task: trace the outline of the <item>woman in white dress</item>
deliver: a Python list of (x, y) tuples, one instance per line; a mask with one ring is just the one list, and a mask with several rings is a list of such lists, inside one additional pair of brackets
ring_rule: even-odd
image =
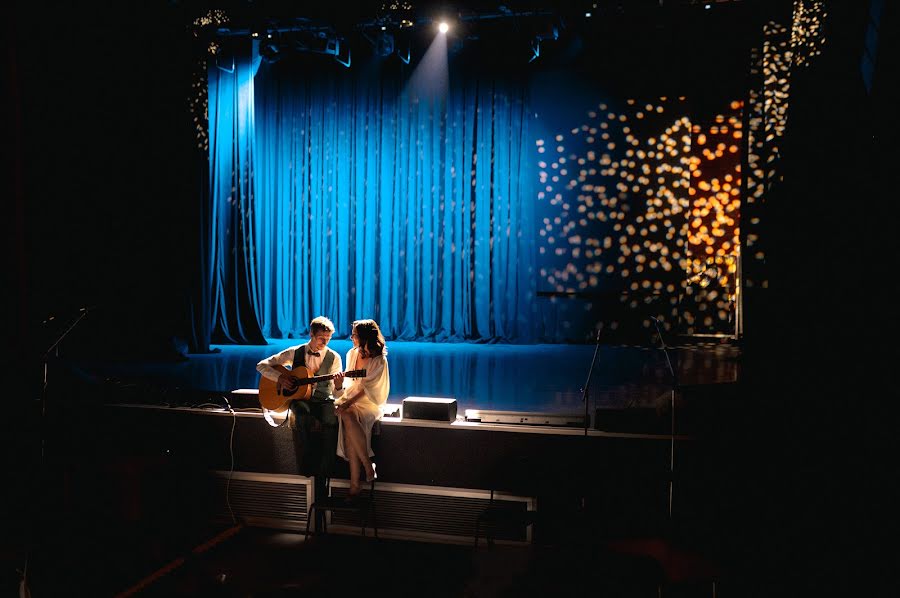
[(358, 320), (353, 323), (351, 336), (354, 346), (347, 352), (345, 364), (347, 370), (366, 369), (366, 376), (359, 378), (345, 378), (341, 375), (335, 376), (335, 409), (339, 419), (339, 431), (337, 447), (337, 454), (349, 462), (350, 472), (350, 496), (358, 495), (360, 490), (359, 480), (361, 467), (365, 472), (367, 482), (376, 479), (375, 465), (370, 458), (374, 455), (371, 448), (371, 431), (374, 423), (382, 417), (381, 407), (387, 400), (390, 384), (385, 341), (375, 320)]

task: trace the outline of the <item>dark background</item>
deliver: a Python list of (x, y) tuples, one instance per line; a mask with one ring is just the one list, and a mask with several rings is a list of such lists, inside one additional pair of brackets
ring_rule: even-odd
[[(828, 3), (827, 43), (810, 69), (794, 69), (782, 167), (785, 181), (772, 191), (765, 231), (772, 239), (766, 264), (771, 286), (746, 294), (746, 335), (743, 341), (744, 394), (753, 405), (736, 437), (746, 440), (737, 458), (721, 465), (743, 497), (733, 505), (735, 534), (746, 547), (746, 571), (775, 576), (786, 553), (800, 560), (791, 580), (836, 593), (864, 582), (890, 583), (883, 547), (892, 545), (895, 466), (888, 463), (895, 419), (884, 416), (894, 399), (897, 211), (894, 184), (897, 161), (897, 8), (887, 2), (877, 26), (873, 87), (867, 92), (861, 73), (870, 3)], [(18, 2), (5, 8), (4, 118), (4, 224), (8, 346), (6, 464), (17, 480), (27, 480), (38, 458), (40, 356), (61, 331), (59, 324), (41, 324), (51, 315), (68, 322), (87, 306), (92, 313), (67, 342), (103, 346), (106, 352), (125, 358), (176, 358), (190, 332), (190, 303), (198, 270), (198, 199), (206, 172), (188, 109), (194, 48), (186, 29), (197, 7), (176, 3), (148, 3), (135, 8), (111, 2), (64, 6)], [(610, 65), (611, 86), (639, 90), (652, 73), (665, 73), (677, 80), (691, 60), (685, 51), (672, 64), (649, 64), (640, 53)], [(18, 484), (3, 508), (4, 527), (19, 525), (27, 484)], [(648, 33), (639, 19), (617, 21), (619, 40)], [(654, 39), (688, 43), (676, 33), (679, 16), (664, 22)]]

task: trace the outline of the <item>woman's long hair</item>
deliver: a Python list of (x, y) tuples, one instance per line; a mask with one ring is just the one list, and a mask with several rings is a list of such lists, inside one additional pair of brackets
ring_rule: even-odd
[(356, 334), (359, 347), (359, 354), (366, 358), (386, 354), (387, 352), (384, 338), (377, 323), (370, 319), (356, 320), (352, 324), (352, 330)]

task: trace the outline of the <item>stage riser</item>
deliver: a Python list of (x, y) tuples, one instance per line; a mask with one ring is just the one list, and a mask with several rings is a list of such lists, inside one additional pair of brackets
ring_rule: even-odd
[[(390, 482), (410, 484), (513, 491), (527, 489), (523, 494), (536, 495), (542, 490), (578, 489), (593, 479), (615, 477), (627, 473), (628, 477), (661, 478), (668, 474), (671, 443), (666, 437), (585, 436), (519, 431), (500, 431), (490, 428), (426, 427), (381, 424), (381, 434), (372, 438), (380, 475)], [(192, 410), (114, 406), (87, 414), (74, 411), (54, 444), (66, 445), (62, 458), (85, 459), (97, 454), (110, 455), (160, 456), (185, 466), (224, 471), (232, 469), (230, 446), (233, 450), (235, 471), (290, 475), (298, 474), (298, 453), (302, 453), (289, 426), (273, 427), (258, 416)], [(688, 450), (691, 441), (680, 441), (679, 450)], [(344, 473), (345, 466), (339, 461), (338, 474)]]
[[(618, 526), (660, 526), (667, 516), (669, 489), (670, 438), (627, 437), (509, 431), (482, 427), (392, 425), (383, 422), (380, 433), (373, 441), (381, 483), (488, 492), (492, 490), (522, 497), (532, 497), (553, 511), (568, 509), (585, 499), (607, 514), (596, 525), (610, 530)], [(192, 476), (233, 469), (228, 447), (233, 447), (235, 473), (298, 476), (298, 452), (293, 430), (286, 426), (274, 428), (257, 415), (164, 408), (109, 406), (89, 412), (73, 409), (53, 441), (55, 457), (75, 468), (95, 467), (110, 459), (152, 462), (178, 476), (184, 501), (195, 495), (214, 502), (216, 491), (192, 489)], [(697, 454), (691, 441), (677, 441), (676, 454), (682, 477), (688, 475)], [(305, 526), (304, 504), (285, 502), (292, 514), (276, 526), (298, 529)], [(416, 529), (415, 523), (400, 523), (404, 509), (397, 506), (397, 532), (426, 532), (458, 537), (462, 531)], [(245, 491), (251, 500), (254, 495), (238, 480), (231, 495), (239, 504)], [(346, 464), (339, 459), (335, 479), (348, 477)], [(265, 520), (265, 515), (247, 512), (243, 514)], [(387, 525), (391, 517), (389, 508), (385, 513)]]
[[(382, 483), (378, 485), (375, 502), (380, 536), (447, 543), (473, 543), (478, 515), (491, 504), (489, 492), (469, 489), (441, 488)], [(209, 472), (209, 518), (226, 524), (231, 522), (232, 513), (238, 521), (250, 526), (305, 532), (308, 509), (313, 500), (314, 479), (302, 476), (264, 475), (242, 472)], [(526, 543), (531, 540), (531, 527), (506, 524), (492, 529), (493, 540), (511, 544)], [(329, 531), (350, 534), (361, 534), (359, 517), (354, 514), (338, 512), (329, 514)], [(535, 510), (537, 502), (534, 498), (495, 494), (494, 504), (523, 511)], [(344, 480), (335, 480), (332, 485), (332, 495), (340, 497), (346, 495), (348, 483)], [(485, 529), (479, 533), (484, 540)]]

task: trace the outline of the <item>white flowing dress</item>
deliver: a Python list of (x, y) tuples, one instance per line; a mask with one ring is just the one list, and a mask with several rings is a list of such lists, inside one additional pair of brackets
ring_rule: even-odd
[[(382, 418), (382, 411), (381, 407), (387, 400), (390, 389), (389, 369), (386, 355), (379, 355), (370, 359), (366, 365), (366, 376), (359, 378), (344, 378), (342, 389), (336, 389), (334, 394), (337, 398), (334, 404), (339, 405), (348, 397), (355, 396), (361, 388), (364, 393), (355, 403), (361, 420), (362, 428), (365, 433), (367, 450), (369, 457), (375, 456), (371, 446), (371, 432), (374, 422)], [(347, 371), (357, 369), (358, 348), (354, 347), (349, 350), (346, 356)], [(336, 452), (338, 456), (348, 459), (344, 446), (343, 427), (343, 421), (339, 419), (339, 432)]]

